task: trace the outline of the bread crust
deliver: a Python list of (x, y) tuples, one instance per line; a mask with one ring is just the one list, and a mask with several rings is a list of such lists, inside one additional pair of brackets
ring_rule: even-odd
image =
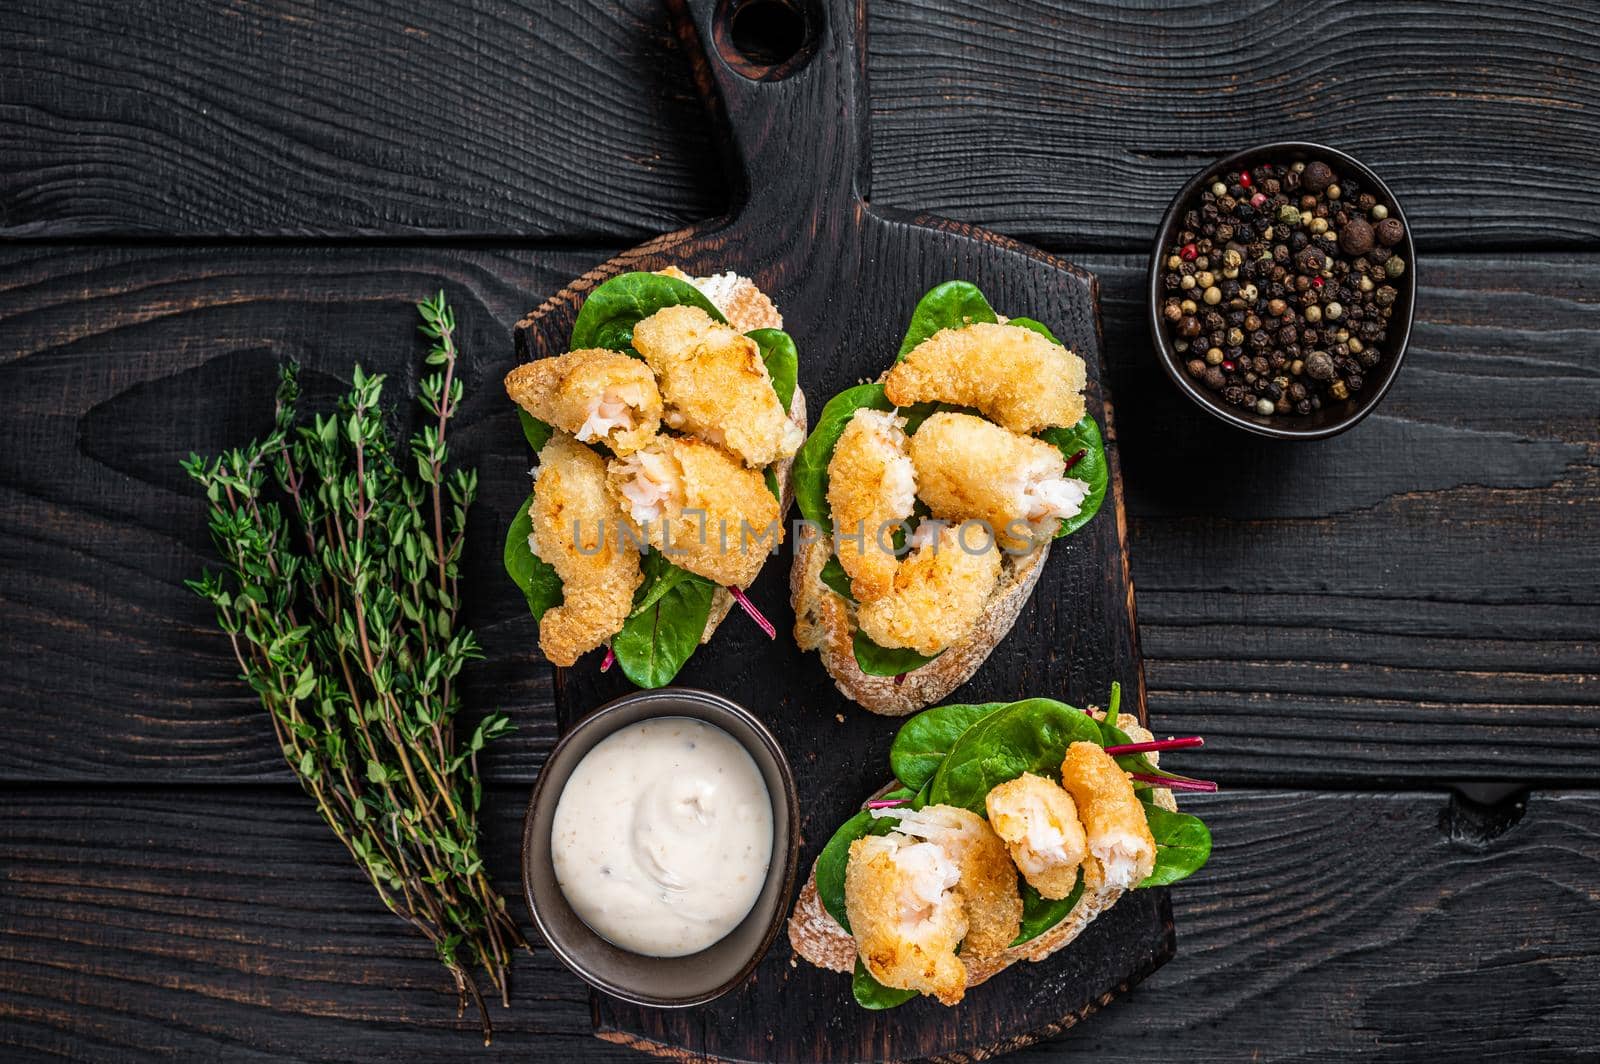
[(1023, 555), (1004, 555), (999, 578), (970, 637), (944, 651), (935, 660), (899, 678), (872, 676), (859, 670), (852, 647), (856, 626), (853, 605), (822, 582), (820, 573), (833, 549), (830, 536), (795, 543), (795, 558), (791, 572), (791, 600), (796, 616), (794, 636), (802, 651), (816, 650), (839, 692), (871, 712), (889, 716), (905, 716), (934, 703), (971, 677), (1010, 630), (1038, 580), (1051, 547), (1048, 541)]
[[(1027, 942), (986, 957), (965, 957), (968, 988), (981, 984), (1017, 962), (1039, 963), (1071, 943), (1099, 914), (1109, 909), (1124, 893), (1121, 889), (1106, 887), (1099, 866), (1091, 856), (1083, 864), (1085, 880), (1083, 893), (1065, 918), (1047, 932)], [(842, 973), (853, 972), (857, 954), (855, 939), (826, 911), (816, 890), (815, 865), (803, 886), (786, 928), (793, 952), (819, 968)], [(1154, 738), (1151, 732), (1131, 720), (1117, 722), (1134, 742), (1144, 742)], [(1154, 804), (1169, 811), (1178, 811), (1173, 792), (1159, 787), (1153, 791)], [(1104, 719), (1104, 712), (1093, 712), (1096, 717)], [(1159, 763), (1159, 755), (1150, 755), (1153, 762)]]

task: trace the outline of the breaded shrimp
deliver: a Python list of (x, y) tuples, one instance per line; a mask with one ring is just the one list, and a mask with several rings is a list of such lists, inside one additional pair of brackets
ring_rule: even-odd
[(967, 809), (946, 805), (931, 805), (915, 811), (883, 810), (883, 814), (898, 815), (898, 832), (938, 845), (955, 863), (959, 873), (958, 886), (968, 926), (961, 954), (968, 957), (988, 957), (1003, 951), (1018, 937), (1023, 907), (1017, 883), (1017, 871), (1001, 839), (984, 819)]
[(695, 438), (660, 436), (649, 447), (609, 465), (609, 483), (633, 534), (663, 553), (670, 562), (724, 586), (746, 587), (755, 579), (767, 557), (783, 537), (778, 504), (759, 471), (745, 467), (720, 448)]
[(909, 352), (905, 358), (890, 369), (884, 384), (889, 400), (900, 407), (931, 400), (976, 408), (1008, 429), (1029, 436), (1051, 426), (1064, 427), (1076, 424), (1084, 415), (1085, 364), (1078, 356), (1030, 329), (992, 323), (976, 323), (960, 329), (943, 329)]
[(1077, 515), (1090, 488), (1086, 482), (1065, 476), (1065, 461), (1060, 450), (1047, 442), (1018, 434), (972, 414), (941, 412), (928, 417), (911, 439), (910, 456), (916, 472), (917, 492), (936, 517), (953, 522), (976, 520), (985, 522), (1004, 546), (1019, 550), (1054, 536), (1061, 519)]
[(783, 320), (772, 301), (751, 280), (730, 271), (709, 276), (691, 277), (675, 266), (670, 266), (656, 273), (688, 282), (700, 291), (724, 316), (731, 327), (741, 333), (764, 328), (783, 329)]
[(828, 466), (828, 503), (833, 517), (835, 550), (844, 570), (850, 577), (853, 597), (859, 602), (871, 602), (889, 593), (900, 560), (894, 552), (892, 527), (912, 515), (916, 497), (916, 482), (903, 427), (906, 420), (883, 411), (864, 408), (855, 412), (841, 435)]
[(601, 442), (621, 456), (645, 446), (658, 431), (663, 407), (654, 376), (647, 365), (626, 355), (605, 349), (584, 349), (514, 367), (505, 379), (505, 388), (511, 399), (533, 416), (575, 436), (582, 443)]
[(983, 532), (926, 521), (909, 540), (913, 550), (897, 568), (891, 591), (882, 598), (859, 605), (856, 618), (861, 631), (883, 648), (910, 648), (925, 656), (932, 656), (964, 638), (974, 628), (1000, 576), (1000, 553)]
[(901, 833), (865, 837), (851, 843), (845, 878), (846, 913), (862, 961), (872, 976), (885, 986), (919, 991), (951, 1006), (964, 998), (967, 970), (955, 951), (968, 930), (961, 893), (955, 888), (960, 875), (956, 864), (938, 844), (916, 841)]
[(1155, 869), (1156, 847), (1141, 804), (1127, 774), (1101, 746), (1088, 742), (1075, 742), (1069, 747), (1061, 767), (1062, 785), (1074, 798), (1085, 831), (1088, 851), (1102, 865), (1106, 887), (1113, 889), (1133, 889)]
[(632, 342), (654, 373), (666, 408), (665, 424), (725, 447), (751, 467), (763, 467), (794, 454), (804, 440), (804, 432), (782, 409), (755, 341), (718, 322), (699, 307), (681, 305), (664, 308), (635, 325)]
[(572, 666), (580, 655), (601, 645), (622, 627), (632, 608), (633, 595), (642, 581), (639, 550), (622, 533), (623, 512), (607, 489), (605, 459), (559, 429), (540, 452), (531, 509), (532, 530), (528, 538), (533, 553), (555, 568), (563, 584), (563, 604), (547, 609), (540, 621), (540, 648), (551, 662), (559, 666)]
[(1021, 776), (992, 788), (985, 799), (989, 823), (1003, 841), (1022, 876), (1047, 900), (1065, 899), (1075, 887), (1086, 850), (1085, 834), (1071, 796), (1052, 780), (1026, 772)]

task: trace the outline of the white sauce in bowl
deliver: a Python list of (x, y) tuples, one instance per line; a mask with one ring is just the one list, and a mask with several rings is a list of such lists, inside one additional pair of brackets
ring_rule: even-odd
[(584, 756), (563, 788), (553, 819), (551, 849), (555, 877), (572, 909), (590, 928), (620, 948), (648, 956), (675, 957), (699, 952), (727, 936), (751, 910), (765, 883), (773, 842), (772, 801), (756, 763), (741, 744), (721, 728), (693, 718), (667, 717), (633, 723), (602, 740)]

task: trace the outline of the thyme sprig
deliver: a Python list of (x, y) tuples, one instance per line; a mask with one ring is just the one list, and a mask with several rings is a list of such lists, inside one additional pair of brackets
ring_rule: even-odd
[(333, 414), (299, 420), (297, 370), (292, 363), (282, 369), (273, 430), (266, 437), (208, 460), (193, 454), (182, 465), (204, 487), (210, 503), (210, 532), (225, 567), (187, 585), (213, 605), (243, 674), (268, 711), (284, 756), (329, 826), (361, 865), (386, 906), (426, 936), (455, 980), (461, 1010), (470, 995), (480, 1013), (486, 1044), (491, 1035), (490, 1016), (471, 970), (476, 964), (505, 1004), (511, 950), (527, 945), (488, 879), (479, 850), (479, 754), (488, 742), (513, 730), (505, 715), (489, 714), (460, 743), (456, 739), (462, 667), (482, 656), (473, 632), (459, 626), (459, 575), (467, 515), (478, 489), (475, 470), (448, 469), (447, 426), (461, 403), (455, 318), (442, 293), (418, 304), (422, 333), (432, 341), (418, 395), (426, 421), (409, 440), (409, 463), (397, 452), (380, 406), (385, 378), (355, 367), (350, 390)]

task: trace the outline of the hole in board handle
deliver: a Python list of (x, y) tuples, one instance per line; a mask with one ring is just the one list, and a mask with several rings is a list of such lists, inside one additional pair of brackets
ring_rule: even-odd
[(714, 17), (713, 32), (717, 51), (733, 70), (751, 80), (774, 81), (786, 78), (804, 67), (814, 52), (824, 16), (816, 0), (725, 0)]

